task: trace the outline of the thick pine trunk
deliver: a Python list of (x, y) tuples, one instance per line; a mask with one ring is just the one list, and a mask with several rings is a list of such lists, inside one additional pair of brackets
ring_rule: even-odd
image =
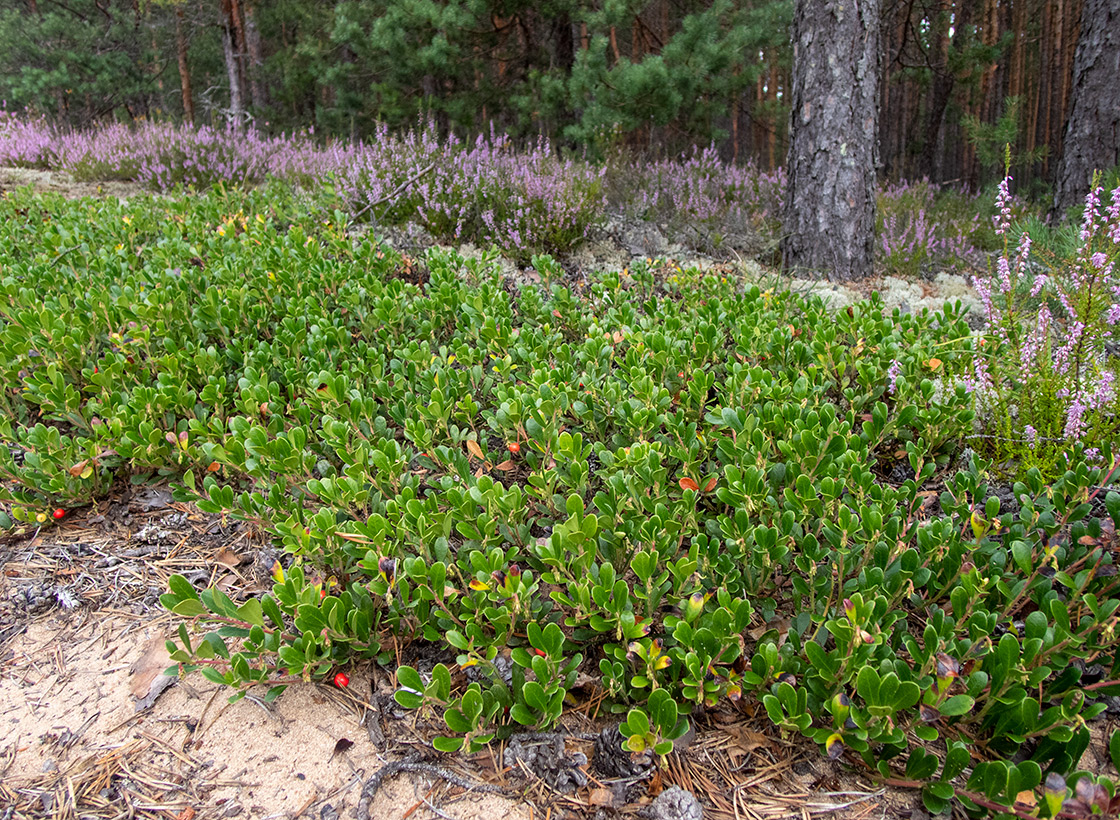
[(1058, 217), (1085, 198), (1094, 170), (1106, 171), (1120, 162), (1120, 85), (1116, 82), (1120, 74), (1120, 0), (1085, 0), (1082, 10), (1080, 33), (1074, 59), (1072, 97), (1061, 157), (1058, 168), (1053, 213)]
[(793, 31), (794, 52), (791, 97), (791, 129), (787, 165), (789, 177), (782, 248), (784, 264), (791, 269), (807, 269), (834, 280), (846, 281), (866, 277), (872, 273), (875, 209), (880, 41), (880, 0), (795, 0)]

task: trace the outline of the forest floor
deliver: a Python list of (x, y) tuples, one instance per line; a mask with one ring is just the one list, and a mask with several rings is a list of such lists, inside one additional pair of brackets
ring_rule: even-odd
[[(60, 525), (33, 536), (0, 540), (0, 818), (157, 817), (175, 820), (218, 818), (447, 818), (680, 817), (653, 801), (674, 783), (700, 797), (709, 819), (813, 817), (929, 819), (916, 792), (883, 789), (842, 761), (829, 761), (806, 739), (778, 737), (762, 710), (743, 703), (710, 711), (664, 771), (638, 783), (596, 775), (594, 736), (612, 722), (594, 713), (593, 701), (565, 718), (564, 739), (526, 738), (550, 748), (536, 763), (508, 765), (501, 748), (469, 756), (437, 757), (430, 749), (430, 728), (394, 704), (391, 671), (370, 665), (353, 670), (346, 690), (313, 682), (290, 687), (271, 705), (250, 696), (230, 706), (225, 691), (195, 674), (182, 681), (160, 675), (170, 663), (164, 645), (175, 625), (157, 601), (172, 573), (217, 586), (236, 599), (265, 590), (275, 553), (261, 534), (173, 501), (165, 487), (131, 487), (91, 508), (71, 512)], [(787, 279), (781, 286), (817, 290), (838, 308), (879, 288), (888, 306), (915, 310), (958, 298), (976, 300), (962, 277), (943, 274), (928, 281), (878, 280), (852, 288)], [(26, 184), (71, 196), (134, 196), (136, 185), (74, 183), (61, 174), (0, 168), (0, 191)], [(629, 264), (624, 226), (597, 239), (564, 266)], [(550, 773), (572, 761), (589, 760), (586, 783), (565, 795), (547, 785)], [(669, 245), (666, 252), (684, 264), (734, 265), (763, 282), (775, 276), (756, 264), (710, 259)], [(361, 806), (363, 789), (386, 764), (405, 760), (410, 770), (386, 779), (368, 806)], [(409, 232), (389, 232), (388, 240), (408, 251)], [(400, 648), (405, 660), (421, 666), (413, 648)], [(513, 279), (532, 275), (505, 263)], [(1105, 755), (1101, 743), (1089, 755)]]
[[(166, 488), (137, 487), (69, 517), (62, 525), (28, 539), (0, 541), (0, 806), (14, 807), (15, 816), (54, 818), (140, 816), (182, 820), (228, 818), (354, 817), (365, 782), (389, 762), (405, 760), (439, 761), (439, 767), (388, 778), (369, 806), (368, 817), (396, 820), (640, 816), (660, 792), (675, 783), (701, 797), (707, 818), (926, 818), (915, 793), (883, 790), (839, 763), (824, 759), (812, 742), (777, 737), (764, 712), (747, 707), (718, 709), (658, 777), (636, 784), (590, 774), (587, 784), (566, 794), (552, 790), (541, 777), (573, 756), (594, 757), (593, 735), (613, 722), (578, 709), (561, 728), (569, 737), (542, 769), (504, 765), (502, 750), (440, 758), (430, 752), (429, 729), (393, 701), (390, 671), (370, 664), (353, 670), (347, 689), (316, 683), (293, 685), (271, 705), (252, 697), (228, 705), (228, 692), (195, 674), (182, 681), (160, 674), (170, 663), (164, 645), (176, 626), (157, 602), (172, 572), (217, 586), (236, 599), (266, 590), (274, 551), (252, 530), (172, 501)], [(450, 782), (437, 770), (444, 766), (459, 778)], [(462, 788), (475, 783), (487, 794)]]

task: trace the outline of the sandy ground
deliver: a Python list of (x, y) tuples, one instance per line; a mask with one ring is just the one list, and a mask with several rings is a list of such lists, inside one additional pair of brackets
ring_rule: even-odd
[(124, 199), (145, 192), (139, 184), (123, 182), (76, 182), (66, 173), (36, 169), (8, 167), (0, 166), (0, 192), (24, 186), (31, 185), (38, 191), (59, 193), (69, 198), (108, 196), (114, 196)]
[[(37, 620), (11, 645), (0, 679), (0, 748), (5, 760), (0, 805), (5, 797), (26, 811), (39, 807), (46, 816), (65, 808), (72, 788), (86, 808), (103, 801), (154, 807), (178, 817), (272, 817), (319, 816), (326, 805), (349, 817), (367, 777), (388, 762), (359, 721), (364, 709), (354, 696), (316, 684), (292, 686), (271, 706), (250, 698), (228, 705), (228, 693), (197, 675), (171, 686), (150, 708), (137, 713), (133, 690), (147, 691), (149, 681), (168, 664), (163, 643), (167, 619), (82, 611), (69, 618), (58, 614)], [(529, 818), (528, 806), (495, 795), (448, 797), (444, 783), (404, 774), (387, 783), (370, 806), (370, 817), (434, 818), (445, 815), (460, 818)], [(351, 688), (369, 692), (369, 681), (354, 677)], [(444, 812), (437, 816), (423, 801)]]

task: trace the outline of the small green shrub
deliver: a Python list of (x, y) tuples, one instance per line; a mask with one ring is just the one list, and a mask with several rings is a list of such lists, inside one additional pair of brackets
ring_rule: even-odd
[[(429, 251), (424, 285), (414, 284), (402, 258), (350, 233), (343, 215), (310, 211), (277, 188), (247, 193), (217, 191), (181, 200), (75, 201), (17, 193), (0, 199), (0, 370), (5, 388), (0, 426), (0, 499), (20, 521), (97, 499), (117, 481), (172, 480), (177, 500), (258, 526), (287, 552), (267, 595), (238, 601), (175, 577), (162, 603), (180, 617), (171, 673), (197, 670), (241, 695), (261, 685), (273, 696), (291, 682), (323, 678), (359, 657), (391, 663), (390, 645), (429, 641), (444, 657), (429, 676), (405, 665), (397, 671), (397, 702), (440, 724), (436, 748), (474, 750), (521, 727), (555, 727), (581, 672), (602, 689), (632, 752), (665, 757), (695, 711), (746, 700), (760, 704), (780, 732), (801, 733), (885, 780), (921, 788), (932, 811), (958, 797), (966, 807), (1006, 811), (1023, 790), (1068, 812), (1109, 802), (1112, 788), (1076, 771), (1101, 696), (1117, 688), (1116, 629), (1120, 595), (1107, 528), (1120, 522), (1120, 494), (1102, 492), (1109, 475), (1077, 445), (1066, 452), (1053, 482), (1028, 469), (1008, 509), (993, 495), (983, 460), (958, 458), (974, 418), (966, 389), (945, 387), (969, 372), (973, 338), (958, 306), (914, 315), (886, 314), (877, 298), (833, 314), (822, 303), (656, 262), (593, 277), (578, 289), (554, 284), (555, 262), (537, 257), (543, 283), (511, 291), (492, 262)], [(452, 686), (452, 662), (470, 673), (466, 684)], [(1106, 667), (1099, 682), (1082, 680), (1091, 663)]]

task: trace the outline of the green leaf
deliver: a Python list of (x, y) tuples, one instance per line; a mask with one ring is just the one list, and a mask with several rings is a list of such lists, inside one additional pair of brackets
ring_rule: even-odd
[(527, 681), (522, 688), (522, 694), (527, 705), (539, 712), (546, 712), (548, 704), (548, 699), (542, 686), (537, 681)]
[(860, 670), (857, 676), (856, 688), (859, 695), (868, 705), (875, 705), (879, 704), (879, 690), (881, 681), (877, 672), (869, 666), (864, 665)]
[(221, 685), (225, 685), (227, 682), (221, 671), (212, 666), (203, 666), (200, 671), (204, 678), (212, 682)]
[(460, 709), (450, 708), (445, 711), (444, 716), (444, 722), (451, 731), (465, 734), (473, 728), (472, 722), (466, 718)]
[(423, 704), (423, 696), (414, 692), (402, 690), (396, 690), (393, 695), (396, 702), (406, 709), (417, 709)]
[(939, 732), (934, 726), (915, 726), (914, 729), (915, 735), (925, 742), (932, 743), (937, 741), (939, 737)]
[(225, 617), (234, 618), (238, 618), (238, 608), (230, 598), (222, 591), (216, 587), (210, 587), (201, 593), (201, 599), (212, 612)]
[(939, 708), (942, 715), (948, 717), (959, 716), (968, 713), (973, 707), (975, 700), (970, 696), (961, 694), (953, 696), (945, 700)]
[(552, 657), (558, 657), (561, 653), (564, 642), (564, 636), (562, 631), (556, 623), (548, 623), (544, 629), (541, 638), (542, 646), (538, 647)]
[(263, 626), (264, 624), (262, 603), (257, 599), (251, 598), (239, 607), (237, 611), (239, 619), (256, 626)]
[(948, 801), (954, 797), (955, 791), (952, 785), (948, 783), (938, 781), (927, 784), (926, 789), (935, 796), (941, 800)]
[(436, 736), (432, 742), (433, 746), (436, 750), (447, 753), (460, 751), (464, 743), (464, 738), (459, 738), (440, 736)]
[(512, 706), (510, 712), (510, 717), (519, 723), (526, 726), (532, 726), (536, 724), (538, 716), (523, 704), (517, 703)]
[(173, 613), (182, 617), (191, 618), (207, 614), (208, 611), (198, 599), (189, 599), (180, 601), (172, 610)]
[(199, 600), (199, 595), (191, 583), (182, 575), (174, 574), (168, 580), (168, 584), (171, 592), (181, 600), (189, 600), (187, 599)]
[(423, 692), (424, 688), (422, 679), (417, 670), (409, 666), (402, 666), (397, 669), (396, 675), (398, 684), (401, 688), (412, 690), (418, 693)]
[(631, 736), (636, 735), (643, 736), (649, 733), (650, 729), (650, 721), (648, 716), (641, 709), (633, 708), (628, 712), (626, 720), (620, 729), (624, 735)]

